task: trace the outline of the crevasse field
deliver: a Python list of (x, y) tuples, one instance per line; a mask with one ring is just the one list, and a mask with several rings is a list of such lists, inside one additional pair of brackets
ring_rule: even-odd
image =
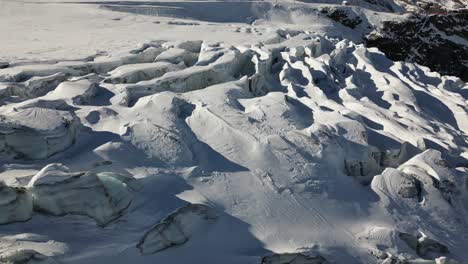
[[(410, 56), (405, 60), (394, 60), (367, 42), (369, 36), (381, 37), (387, 20), (403, 24), (417, 39), (436, 46), (431, 37), (444, 39), (462, 49), (458, 66), (466, 68), (468, 57), (468, 18), (462, 16), (460, 26), (447, 25), (449, 18), (434, 22), (431, 18), (453, 14), (468, 7), (466, 1), (351, 0), (346, 2), (329, 0), (285, 1), (72, 1), (62, 0), (40, 1), (0, 0), (0, 263), (11, 264), (435, 264), (468, 264), (468, 98), (467, 71), (453, 77), (433, 71), (446, 59), (415, 63), (410, 58), (435, 55), (420, 46), (380, 46), (386, 48), (405, 48)], [(427, 14), (422, 27), (404, 23), (411, 14)]]

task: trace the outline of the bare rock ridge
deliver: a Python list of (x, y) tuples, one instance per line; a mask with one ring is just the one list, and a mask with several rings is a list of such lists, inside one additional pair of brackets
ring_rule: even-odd
[(468, 60), (468, 30), (465, 25), (468, 23), (468, 9), (452, 11), (443, 14), (439, 13), (431, 14), (424, 14), (418, 13), (410, 15), (405, 19), (401, 21), (390, 21), (384, 22), (382, 27), (368, 35), (366, 42), (369, 47), (377, 47), (389, 57), (393, 60), (415, 62), (428, 67), (432, 70), (442, 74), (458, 76), (466, 82), (468, 79), (468, 67), (465, 65)]

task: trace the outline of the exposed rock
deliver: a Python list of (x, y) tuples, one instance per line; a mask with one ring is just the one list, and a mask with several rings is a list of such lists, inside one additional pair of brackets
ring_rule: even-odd
[[(384, 10), (392, 12), (400, 12), (404, 10), (398, 5), (395, 2), (399, 0), (394, 1), (378, 0), (362, 0), (364, 1), (379, 7), (384, 8)], [(351, 1), (348, 1), (348, 5), (350, 2)]]
[(345, 167), (347, 175), (355, 177), (367, 176), (371, 173), (374, 172), (374, 167), (378, 167), (377, 164), (378, 164), (374, 159), (370, 158), (369, 160), (345, 160)]
[(376, 249), (372, 249), (371, 251), (370, 249), (370, 254), (380, 261), (377, 263), (384, 264), (408, 264), (405, 261), (384, 251), (383, 251)]
[(468, 22), (468, 9), (440, 14), (427, 15), (419, 14), (414, 14), (402, 21), (390, 21), (384, 22), (382, 28), (370, 34), (367, 38), (367, 45), (371, 47), (377, 47), (391, 59), (397, 61), (404, 61), (415, 62), (428, 67), (432, 70), (441, 74), (458, 76), (465, 81), (468, 81), (468, 67), (466, 63), (468, 60), (468, 28), (465, 26)]
[(323, 257), (319, 255), (315, 256), (310, 256), (300, 253), (285, 253), (281, 254), (276, 254), (269, 256), (262, 257), (261, 264), (328, 264), (329, 262)]
[(86, 215), (96, 220), (99, 225), (105, 225), (117, 218), (122, 214), (123, 210), (127, 208), (131, 201), (131, 195), (126, 185), (117, 179), (109, 176), (108, 175), (101, 177), (89, 172), (82, 172), (74, 173), (70, 172), (68, 168), (60, 164), (50, 164), (45, 167), (32, 178), (28, 185), (31, 190), (33, 200), (34, 210), (41, 212), (58, 216), (68, 214), (75, 214)]
[(27, 159), (44, 159), (49, 157), (68, 148), (74, 143), (79, 126), (78, 119), (73, 114), (69, 112), (40, 108), (26, 108), (4, 115), (0, 115), (0, 152), (12, 151)]
[(452, 199), (453, 201), (454, 197), (459, 195), (460, 191), (458, 187), (456, 186), (455, 182), (453, 182), (447, 179), (444, 179), (440, 181), (436, 179), (433, 179), (433, 183), (435, 188), (439, 189), (439, 190), (446, 201), (452, 204)]
[(217, 219), (218, 217), (214, 209), (202, 204), (190, 204), (178, 209), (157, 223), (152, 229), (148, 231), (140, 241), (137, 246), (142, 254), (152, 254), (173, 246), (177, 246), (186, 243), (193, 234), (201, 227)]
[(19, 187), (12, 187), (8, 186), (2, 181), (0, 181), (0, 224), (5, 224), (13, 222), (21, 221), (25, 221), (31, 218), (33, 205), (32, 204), (32, 200), (30, 195), (25, 188)]
[[(433, 0), (423, 0), (419, 1), (407, 0), (395, 0), (395, 3), (403, 7), (408, 11), (413, 12), (423, 12), (431, 14), (441, 14), (449, 12), (455, 10), (460, 9), (464, 9), (468, 6), (466, 0), (447, 0), (443, 1)], [(373, 0), (365, 0), (368, 1), (375, 1)]]
[(351, 28), (352, 29), (356, 28), (358, 25), (362, 23), (362, 19), (356, 14), (354, 14), (350, 13), (350, 10), (346, 9), (332, 8), (326, 7), (321, 10), (322, 13), (326, 14), (326, 16), (333, 20), (342, 24), (347, 27)]
[(450, 252), (447, 247), (436, 241), (419, 234), (417, 235), (413, 235), (406, 233), (399, 232), (399, 237), (404, 241), (405, 241), (408, 246), (414, 250), (415, 250), (417, 255), (424, 258), (429, 257), (434, 253), (441, 254), (446, 254)]
[(398, 193), (401, 197), (406, 198), (416, 198), (421, 201), (421, 193), (422, 189), (421, 182), (413, 177), (403, 174), (402, 173), (403, 180), (401, 183)]
[(382, 190), (385, 194), (393, 199), (398, 200), (399, 197), (407, 199), (414, 199), (417, 201), (422, 201), (422, 191), (424, 187), (424, 184), (414, 176), (406, 174), (396, 169), (391, 168), (387, 168), (381, 175), (375, 176), (372, 182), (372, 188), (385, 188)]
[(12, 251), (5, 252), (0, 254), (0, 262), (3, 264), (56, 264), (57, 262), (51, 258), (44, 255), (34, 250), (24, 249)]

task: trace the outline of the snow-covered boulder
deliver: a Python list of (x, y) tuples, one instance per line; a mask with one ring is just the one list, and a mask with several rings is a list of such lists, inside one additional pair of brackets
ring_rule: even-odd
[(190, 204), (178, 209), (160, 221), (152, 228), (148, 231), (140, 241), (137, 246), (142, 254), (152, 254), (173, 246), (181, 245), (187, 242), (194, 233), (205, 225), (209, 224), (216, 220), (218, 217), (214, 209), (202, 204)]
[(39, 108), (27, 108), (11, 112), (6, 115), (0, 115), (0, 152), (13, 152), (28, 159), (44, 159), (64, 150), (71, 146), (75, 141), (79, 125), (78, 119), (70, 112)]
[(17, 187), (12, 187), (7, 185), (2, 181), (0, 181), (0, 224), (5, 224), (18, 221), (25, 221), (31, 218), (33, 205), (32, 204), (32, 200), (30, 195), (25, 188)]
[(85, 215), (95, 219), (99, 225), (106, 225), (111, 221), (119, 217), (122, 213), (129, 205), (131, 201), (131, 195), (126, 184), (113, 177), (106, 175), (100, 177), (95, 174), (88, 172), (70, 172), (66, 166), (59, 164), (49, 164), (36, 174), (31, 180), (28, 185), (31, 191), (34, 206), (34, 210), (58, 216), (68, 214), (74, 214)]
[[(396, 169), (391, 168), (387, 168), (382, 174), (380, 177), (385, 181), (384, 186), (386, 186), (388, 193), (395, 197), (408, 198), (422, 199), (421, 195), (422, 191), (423, 185), (419, 180), (412, 176), (406, 174)], [(375, 185), (379, 180), (380, 178), (377, 178), (374, 183)]]
[(20, 249), (22, 250), (8, 251), (0, 254), (0, 263), (5, 264), (56, 264), (57, 262), (51, 258), (44, 255), (34, 250), (24, 249)]
[(310, 256), (300, 253), (285, 253), (281, 254), (276, 254), (269, 256), (262, 257), (261, 264), (326, 264), (330, 263), (323, 257), (319, 255), (315, 256)]
[(122, 138), (130, 142), (139, 149), (143, 151), (146, 155), (154, 160), (167, 166), (191, 166), (195, 163), (196, 158), (191, 147), (194, 143), (196, 139), (193, 137), (192, 133), (185, 123), (185, 119), (186, 115), (190, 115), (191, 111), (194, 106), (179, 97), (173, 93), (166, 92), (143, 98), (133, 107), (132, 120), (127, 126)]

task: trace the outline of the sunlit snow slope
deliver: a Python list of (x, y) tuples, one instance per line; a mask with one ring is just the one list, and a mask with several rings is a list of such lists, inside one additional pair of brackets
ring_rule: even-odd
[[(333, 11), (297, 15), (296, 3), (287, 8), (264, 1), (256, 6), (253, 26), (241, 21), (218, 21), (220, 13), (205, 18), (196, 16), (193, 2), (161, 3), (175, 19), (157, 17), (156, 26), (163, 28), (160, 38), (129, 30), (148, 27), (148, 16), (115, 9), (132, 6), (124, 3), (107, 3), (97, 11), (94, 4), (39, 4), (40, 8), (76, 6), (75, 12), (92, 10), (114, 16), (124, 15), (126, 37), (112, 32), (100, 23), (88, 32), (109, 32), (111, 40), (127, 39), (127, 43), (113, 43), (107, 52), (91, 53), (83, 60), (86, 50), (65, 41), (57, 53), (41, 52), (31, 43), (24, 44), (24, 49), (38, 52), (29, 59), (7, 40), (5, 62), (0, 73), (0, 263), (77, 263), (115, 264), (178, 263), (275, 264), (468, 263), (468, 145), (467, 84), (458, 77), (441, 75), (421, 65), (390, 60), (376, 48), (368, 48), (359, 43), (368, 26), (379, 22), (378, 14), (393, 16), (383, 6), (370, 2), (361, 6), (344, 6), (345, 10), (358, 11), (369, 20), (351, 29), (352, 22), (328, 17)], [(337, 7), (323, 1), (307, 5), (311, 8)], [(226, 17), (239, 18), (246, 13), (234, 8)], [(190, 20), (180, 19), (182, 10), (192, 10)], [(134, 47), (134, 36), (145, 44)], [(48, 45), (47, 35), (42, 35), (41, 45)], [(68, 25), (55, 25), (56, 34)], [(102, 45), (92, 40), (91, 49)], [(309, 22), (299, 25), (293, 19)], [(256, 17), (260, 9), (266, 16)], [(79, 48), (78, 55), (70, 51)]]

